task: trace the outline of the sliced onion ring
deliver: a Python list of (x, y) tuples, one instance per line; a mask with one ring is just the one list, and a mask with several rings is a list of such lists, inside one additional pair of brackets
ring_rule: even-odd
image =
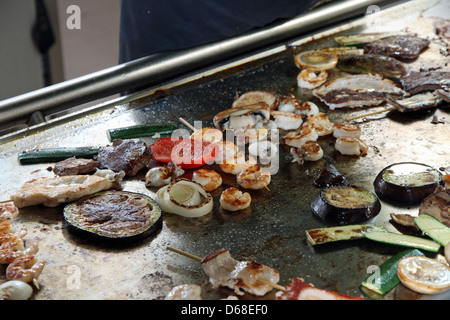
[(336, 55), (318, 51), (306, 51), (298, 54), (294, 57), (294, 61), (297, 67), (301, 69), (308, 69), (314, 71), (318, 71), (327, 70), (331, 69), (335, 67), (338, 61), (338, 57)]
[(163, 211), (170, 213), (178, 214), (178, 215), (191, 218), (204, 216), (213, 210), (213, 200), (211, 195), (205, 191), (203, 187), (198, 183), (184, 179), (176, 179), (170, 184), (159, 189), (156, 195), (156, 200)]

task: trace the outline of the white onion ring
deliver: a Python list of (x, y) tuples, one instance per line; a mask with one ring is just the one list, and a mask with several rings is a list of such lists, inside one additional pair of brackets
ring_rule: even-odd
[(211, 195), (205, 191), (203, 187), (198, 183), (184, 179), (178, 179), (167, 185), (159, 189), (156, 195), (156, 200), (163, 211), (170, 213), (178, 214), (178, 215), (191, 218), (204, 216), (213, 210), (213, 200)]

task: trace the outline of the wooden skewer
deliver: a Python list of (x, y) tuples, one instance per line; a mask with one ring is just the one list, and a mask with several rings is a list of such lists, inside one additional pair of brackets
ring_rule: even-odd
[(181, 117), (178, 119), (189, 128), (193, 131), (196, 131), (196, 129), (187, 121)]
[[(179, 254), (190, 258), (200, 262), (204, 259), (200, 257), (184, 251), (179, 249), (168, 246), (166, 248), (171, 251), (175, 252)], [(283, 286), (276, 284), (273, 283), (264, 279), (256, 279), (257, 281), (276, 289), (281, 290), (279, 291), (284, 291), (286, 290)], [(234, 269), (228, 266), (222, 265), (221, 267), (225, 269), (230, 272), (234, 270)]]
[(385, 112), (391, 111), (397, 109), (394, 107), (390, 107), (385, 109), (372, 112), (363, 114), (361, 115), (351, 117), (344, 119), (347, 121), (349, 121), (361, 118), (368, 116), (379, 114)]

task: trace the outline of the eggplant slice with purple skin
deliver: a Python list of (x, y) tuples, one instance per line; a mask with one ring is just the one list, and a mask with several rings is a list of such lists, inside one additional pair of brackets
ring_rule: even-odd
[(381, 204), (377, 196), (373, 193), (363, 188), (352, 185), (339, 185), (337, 186), (330, 186), (321, 190), (311, 203), (311, 209), (316, 216), (326, 221), (340, 225), (356, 224), (367, 221), (378, 215), (381, 209)]
[(374, 184), (375, 192), (382, 200), (402, 203), (410, 205), (418, 204), (426, 197), (434, 192), (440, 186), (444, 186), (443, 176), (439, 171), (425, 164), (410, 162), (402, 162), (389, 165), (382, 170), (375, 179)]
[(128, 243), (144, 239), (159, 230), (162, 226), (162, 219), (161, 210), (158, 204), (151, 198), (143, 194), (125, 191), (105, 191), (84, 197), (68, 205), (64, 209), (64, 219), (68, 226), (68, 230), (76, 235), (85, 236), (90, 239), (99, 240), (109, 243)]

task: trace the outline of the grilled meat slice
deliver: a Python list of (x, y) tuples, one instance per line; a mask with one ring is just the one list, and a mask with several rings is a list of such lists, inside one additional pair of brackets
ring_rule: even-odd
[(111, 179), (96, 175), (73, 175), (75, 176), (40, 177), (27, 182), (10, 198), (18, 208), (42, 204), (49, 207), (55, 207), (63, 203), (67, 203), (75, 200), (87, 195), (101, 191), (111, 189), (117, 185), (115, 178)]
[(412, 95), (422, 92), (427, 91), (431, 91), (441, 89), (445, 89), (450, 87), (450, 72), (440, 71), (430, 71), (425, 72), (411, 71), (407, 76), (402, 77), (400, 81), (405, 91), (409, 92)]
[(98, 162), (92, 159), (87, 159), (71, 157), (71, 158), (66, 159), (55, 164), (53, 171), (56, 174), (60, 176), (86, 174), (96, 170)]
[(385, 55), (404, 60), (411, 60), (416, 59), (421, 52), (430, 44), (429, 40), (414, 36), (404, 35), (397, 35), (395, 36), (389, 36), (369, 43), (364, 46), (364, 53), (377, 54)]
[(353, 108), (358, 107), (378, 105), (384, 102), (388, 95), (399, 97), (403, 96), (403, 90), (390, 80), (384, 79), (379, 75), (362, 74), (360, 75), (353, 75), (335, 79), (329, 81), (315, 89), (312, 90), (313, 95), (320, 99), (323, 102), (332, 110), (336, 108)]
[(151, 151), (144, 142), (138, 139), (124, 139), (126, 140), (117, 139), (113, 141), (112, 145), (105, 146), (100, 148), (98, 154), (95, 159), (98, 161), (98, 167), (102, 169), (109, 169), (115, 172), (124, 171), (126, 176), (134, 176), (147, 165), (151, 157)]

